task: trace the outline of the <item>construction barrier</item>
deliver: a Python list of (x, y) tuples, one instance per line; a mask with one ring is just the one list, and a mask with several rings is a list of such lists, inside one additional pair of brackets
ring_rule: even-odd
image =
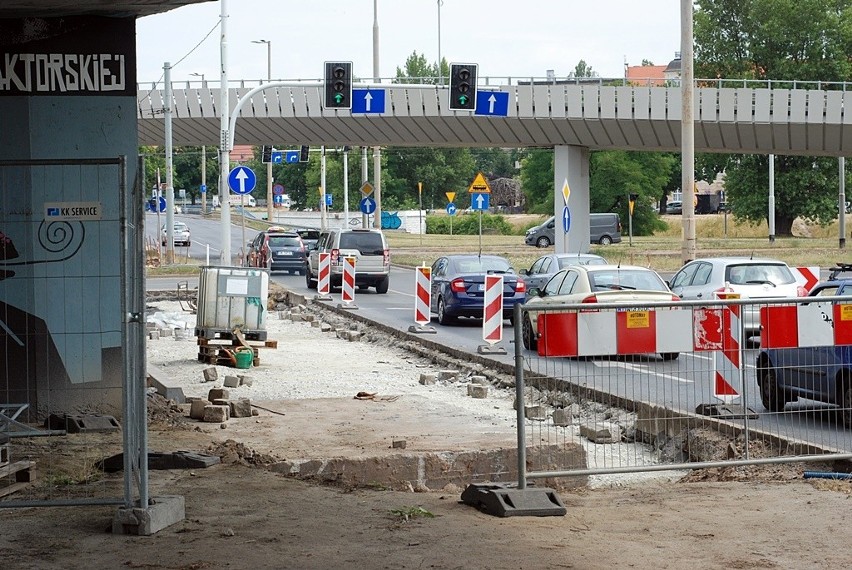
[(355, 295), (356, 256), (347, 256), (343, 258), (343, 266), (342, 285), (341, 298), (344, 306), (354, 305)]
[(330, 277), (331, 269), (330, 260), (331, 256), (330, 253), (323, 252), (318, 254), (319, 260), (317, 288), (319, 294), (325, 296), (330, 295)]
[(485, 282), (483, 315), (483, 340), (492, 345), (502, 341), (503, 315), (503, 279), (502, 275), (485, 275)]
[(428, 325), (431, 320), (430, 312), (431, 298), (431, 267), (422, 266), (415, 269), (415, 297), (414, 320), (417, 325)]

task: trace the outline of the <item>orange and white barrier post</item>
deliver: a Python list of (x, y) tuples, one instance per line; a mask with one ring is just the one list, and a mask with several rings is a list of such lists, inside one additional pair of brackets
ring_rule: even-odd
[[(738, 404), (741, 396), (742, 378), (741, 345), (743, 341), (741, 333), (741, 305), (724, 305), (721, 309), (721, 350), (716, 350), (714, 357), (714, 368), (713, 397), (727, 404)], [(739, 299), (739, 294), (726, 292), (716, 293), (718, 299)]]
[(358, 307), (354, 305), (355, 291), (356, 257), (352, 256), (343, 257), (342, 294), (342, 308), (356, 309)]
[(331, 299), (330, 292), (330, 278), (331, 268), (330, 261), (331, 255), (327, 252), (319, 253), (318, 281), (317, 286), (320, 299)]
[(431, 303), (431, 267), (427, 267), (425, 265), (415, 268), (415, 295), (414, 318), (416, 324), (409, 327), (409, 332), (420, 333), (437, 333), (434, 327), (428, 326), (431, 321), (430, 311)]
[(485, 282), (483, 321), (483, 340), (489, 344), (478, 346), (478, 353), (495, 353), (506, 354), (505, 348), (493, 346), (502, 341), (503, 313), (503, 275), (485, 275)]

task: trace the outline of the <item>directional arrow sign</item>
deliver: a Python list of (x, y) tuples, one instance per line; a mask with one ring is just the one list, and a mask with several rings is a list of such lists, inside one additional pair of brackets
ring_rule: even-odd
[(376, 209), (376, 202), (372, 198), (366, 197), (362, 198), (359, 204), (360, 210), (363, 213), (368, 215), (373, 213)]
[(457, 208), (455, 204), (451, 202), (447, 205), (446, 209), (448, 216), (452, 216), (456, 215), (457, 211)]
[(352, 100), (352, 113), (385, 113), (385, 89), (353, 89)]
[(569, 207), (565, 206), (562, 213), (562, 225), (564, 233), (568, 233), (570, 229), (571, 217)]
[(504, 92), (480, 92), (477, 97), (476, 106), (474, 113), (476, 115), (504, 116), (508, 116), (508, 93)]
[(274, 164), (281, 164), (283, 161), (284, 156), (282, 151), (272, 151), (271, 156), (271, 162)]
[(471, 208), (474, 210), (488, 210), (490, 206), (490, 194), (482, 193), (475, 193), (471, 195)]
[(238, 166), (229, 173), (228, 180), (229, 186), (234, 193), (239, 194), (248, 194), (256, 187), (256, 175), (250, 168), (243, 166)]
[(294, 163), (298, 163), (300, 159), (300, 150), (288, 150), (285, 154), (285, 162), (289, 164)]

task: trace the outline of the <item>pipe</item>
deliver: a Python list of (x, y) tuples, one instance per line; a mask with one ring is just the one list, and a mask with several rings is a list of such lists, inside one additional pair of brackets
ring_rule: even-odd
[(811, 471), (804, 471), (804, 479), (816, 478), (823, 479), (846, 480), (852, 480), (852, 473), (821, 472)]

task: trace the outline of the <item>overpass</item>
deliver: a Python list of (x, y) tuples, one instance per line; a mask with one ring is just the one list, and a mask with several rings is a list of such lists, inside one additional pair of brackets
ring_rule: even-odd
[[(241, 108), (234, 135), (235, 144), (266, 144), (342, 146), (539, 147), (573, 146), (597, 149), (680, 151), (681, 92), (679, 87), (584, 84), (510, 84), (479, 87), (479, 98), (502, 97), (506, 104), (504, 115), (449, 111), (447, 86), (380, 83), (355, 84), (355, 90), (382, 91), (385, 103), (383, 112), (359, 113), (322, 107), (323, 83), (294, 81), (255, 93)], [(823, 156), (842, 156), (852, 153), (852, 85), (823, 83), (785, 88), (738, 86), (728, 83), (709, 87), (706, 80), (695, 81), (695, 151)], [(220, 142), (219, 89), (195, 82), (174, 82), (172, 93), (173, 144), (218, 146)], [(140, 145), (164, 145), (165, 90), (139, 87), (137, 111)], [(261, 84), (241, 82), (229, 94), (231, 111), (242, 97)]]

